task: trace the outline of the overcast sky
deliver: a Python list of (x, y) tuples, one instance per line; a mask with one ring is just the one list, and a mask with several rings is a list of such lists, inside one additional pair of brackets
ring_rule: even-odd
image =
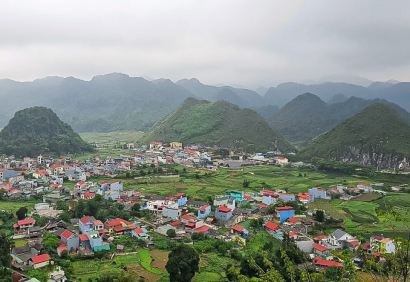
[(410, 81), (410, 1), (377, 1), (371, 0), (335, 1), (263, 0), (201, 1), (188, 0), (108, 1), (44, 1), (2, 1), (0, 9), (0, 78), (9, 78), (22, 81), (48, 76), (72, 76), (88, 80), (96, 75), (117, 72), (153, 78), (168, 78), (174, 81), (184, 78), (195, 77), (207, 84), (235, 84), (250, 87), (275, 85), (280, 82), (317, 80), (334, 75), (356, 75), (375, 80), (397, 79), (403, 81)]

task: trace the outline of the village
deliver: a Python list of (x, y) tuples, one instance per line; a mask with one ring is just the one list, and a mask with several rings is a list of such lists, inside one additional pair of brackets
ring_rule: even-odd
[[(395, 252), (395, 240), (378, 235), (372, 236), (368, 242), (363, 242), (339, 228), (328, 234), (309, 235), (315, 225), (321, 225), (328, 216), (323, 211), (309, 209), (309, 205), (316, 200), (330, 200), (334, 197), (347, 201), (366, 193), (379, 193), (386, 196), (386, 191), (376, 189), (380, 184), (359, 184), (355, 187), (350, 187), (340, 184), (333, 188), (326, 190), (321, 187), (311, 187), (305, 192), (293, 194), (283, 190), (264, 189), (257, 192), (239, 190), (226, 190), (224, 194), (215, 195), (212, 200), (194, 201), (185, 193), (179, 193), (167, 196), (126, 189), (122, 181), (115, 178), (109, 181), (88, 181), (97, 177), (113, 177), (125, 171), (135, 178), (144, 178), (143, 174), (137, 171), (139, 167), (146, 166), (160, 170), (164, 177), (173, 177), (178, 175), (163, 165), (180, 165), (189, 168), (199, 168), (210, 171), (243, 165), (271, 165), (280, 166), (299, 165), (290, 163), (287, 158), (279, 156), (268, 158), (263, 154), (250, 155), (245, 159), (241, 156), (228, 159), (214, 158), (213, 154), (194, 146), (184, 149), (180, 142), (172, 142), (166, 148), (162, 142), (151, 142), (150, 147), (141, 148), (132, 156), (110, 157), (100, 160), (97, 155), (93, 161), (89, 160), (82, 162), (69, 158), (54, 159), (40, 156), (34, 159), (28, 158), (18, 161), (11, 158), (2, 159), (0, 173), (0, 188), (9, 201), (34, 197), (41, 197), (41, 202), (35, 204), (34, 209), (23, 218), (14, 223), (12, 239), (27, 239), (27, 245), (12, 248), (13, 267), (21, 273), (34, 269), (40, 269), (54, 263), (52, 256), (44, 251), (43, 237), (45, 233), (51, 233), (58, 237), (59, 243), (54, 252), (59, 256), (94, 256), (97, 252), (108, 251), (117, 255), (127, 251), (122, 244), (114, 244), (116, 238), (127, 236), (139, 241), (144, 248), (154, 249), (156, 245), (154, 233), (174, 241), (189, 244), (195, 244), (193, 237), (195, 233), (227, 242), (237, 242), (239, 247), (246, 245), (248, 239), (254, 237), (256, 228), (261, 228), (280, 242), (287, 238), (293, 239), (299, 249), (304, 252), (318, 272), (329, 267), (343, 267), (343, 262), (331, 251), (346, 249), (353, 251), (360, 249), (379, 260), (386, 254)], [(98, 199), (118, 203), (126, 211), (136, 210), (144, 216), (133, 216), (129, 218), (112, 218), (102, 221), (88, 214), (66, 220), (57, 220), (63, 211), (58, 209), (58, 203), (70, 201), (92, 201)], [(60, 267), (50, 274), (50, 281), (62, 282), (68, 280), (64, 273), (64, 268)], [(34, 216), (39, 216), (47, 219), (46, 225), (40, 227)], [(38, 282), (35, 277), (29, 277), (22, 274), (20, 281)], [(134, 149), (134, 144), (126, 143), (129, 150)]]

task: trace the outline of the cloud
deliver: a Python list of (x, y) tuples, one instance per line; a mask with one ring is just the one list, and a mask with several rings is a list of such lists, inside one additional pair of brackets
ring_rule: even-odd
[(408, 14), (410, 1), (386, 1), (375, 4), (371, 0), (361, 1), (245, 1), (241, 0), (221, 1), (103, 1), (10, 1), (3, 3), (0, 12), (0, 24), (3, 28), (0, 40), (0, 78), (10, 78), (20, 80), (29, 80), (49, 75), (73, 76), (88, 80), (95, 75), (113, 72), (123, 72), (133, 76), (167, 77), (173, 80), (196, 77), (207, 83), (241, 84), (250, 86), (263, 85), (270, 86), (279, 82), (313, 79), (336, 74), (348, 74), (364, 76), (376, 80), (386, 80), (392, 78), (410, 81), (410, 36), (410, 18)]

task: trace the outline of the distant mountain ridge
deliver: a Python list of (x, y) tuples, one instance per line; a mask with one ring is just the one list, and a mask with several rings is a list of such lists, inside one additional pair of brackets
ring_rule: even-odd
[[(405, 109), (410, 110), (410, 83), (393, 81), (383, 82), (376, 82), (367, 87), (344, 83), (329, 82), (309, 85), (293, 83), (285, 83), (269, 88), (263, 96), (249, 89), (226, 86), (219, 87), (204, 84), (196, 79), (183, 79), (175, 83), (168, 79), (158, 79), (150, 81), (140, 77), (131, 77), (127, 75), (118, 73), (95, 76), (89, 82), (72, 77), (48, 77), (28, 82), (19, 82), (7, 79), (0, 79), (0, 98), (2, 98), (2, 110), (0, 114), (0, 128), (6, 125), (15, 112), (21, 109), (40, 105), (53, 109), (61, 118), (79, 132), (96, 131), (105, 132), (117, 130), (138, 130), (147, 131), (156, 123), (179, 106), (188, 97), (212, 101), (225, 100), (242, 108), (251, 108), (266, 117), (273, 115), (277, 108), (283, 106), (299, 95), (308, 92), (319, 96), (323, 101), (331, 103), (343, 102), (343, 96), (349, 98), (353, 96), (365, 99), (384, 99), (398, 104)], [(257, 89), (261, 93), (265, 88), (261, 87)], [(273, 110), (270, 115), (269, 109)]]
[(306, 161), (315, 157), (336, 160), (346, 162), (357, 162), (362, 165), (373, 166), (382, 169), (388, 168), (403, 169), (409, 169), (410, 143), (410, 126), (407, 121), (400, 116), (397, 112), (386, 104), (378, 103), (369, 106), (352, 117), (347, 119), (337, 126), (328, 132), (316, 138), (312, 144), (297, 155)]
[(399, 106), (393, 103), (380, 99), (367, 100), (355, 97), (351, 97), (343, 102), (327, 104), (316, 95), (310, 93), (306, 93), (298, 96), (281, 108), (272, 116), (267, 119), (269, 124), (289, 141), (298, 143), (302, 146), (307, 145), (315, 137), (330, 130), (342, 122), (347, 118), (351, 117), (371, 104), (382, 103), (387, 105), (397, 111), (399, 115), (405, 119), (410, 125), (410, 113)]
[(201, 144), (207, 146), (216, 146), (227, 148), (240, 148), (248, 152), (261, 151), (278, 150), (285, 153), (294, 152), (294, 147), (287, 142), (283, 137), (270, 128), (266, 121), (255, 112), (249, 109), (241, 109), (237, 106), (225, 101), (210, 102), (193, 98), (187, 98), (178, 109), (168, 115), (154, 126), (139, 142), (143, 144), (147, 144), (151, 141), (161, 141), (169, 143), (175, 141), (181, 142), (184, 144)]

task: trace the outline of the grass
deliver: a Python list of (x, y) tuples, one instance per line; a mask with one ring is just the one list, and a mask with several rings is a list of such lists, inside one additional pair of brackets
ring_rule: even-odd
[(214, 281), (227, 281), (225, 274), (226, 269), (229, 264), (237, 266), (238, 262), (228, 257), (218, 255), (214, 253), (207, 253), (201, 255), (200, 268), (200, 273), (197, 274), (194, 281), (200, 282), (205, 281), (213, 282)]
[(161, 271), (156, 268), (151, 267), (151, 265), (152, 259), (148, 250), (140, 248), (137, 250), (140, 258), (140, 263), (143, 268), (150, 272), (155, 274), (162, 275), (163, 273), (163, 271)]
[(81, 160), (86, 160), (98, 155), (102, 158), (106, 158), (108, 156), (114, 157), (120, 155), (130, 155), (134, 152), (126, 149), (120, 149), (119, 146), (127, 143), (128, 142), (132, 142), (134, 143), (140, 139), (143, 134), (142, 132), (130, 131), (115, 131), (113, 132), (104, 133), (100, 132), (94, 132), (80, 133), (80, 137), (85, 141), (89, 143), (98, 143), (99, 148), (97, 148), (97, 153), (87, 154), (80, 154), (74, 155), (74, 158)]
[(40, 201), (35, 201), (29, 200), (31, 201), (0, 201), (0, 210), (3, 210), (8, 211), (14, 213), (20, 208), (22, 207), (26, 207), (27, 208), (29, 212), (34, 209), (35, 202), (36, 203), (42, 202)]
[(254, 238), (250, 238), (250, 239), (246, 246), (247, 249), (254, 253), (256, 253), (263, 249), (265, 244), (270, 243), (274, 244), (273, 245), (273, 249), (272, 250), (268, 250), (269, 252), (273, 252), (280, 248), (281, 244), (281, 242), (275, 238), (265, 231), (264, 230), (262, 231), (257, 231)]
[(357, 197), (351, 200), (354, 201), (359, 201), (368, 202), (376, 200), (382, 197), (382, 195), (378, 193), (365, 193), (367, 194), (363, 194), (358, 197)]
[(15, 239), (14, 241), (15, 247), (20, 247), (25, 246), (28, 242), (27, 240), (23, 239)]
[(118, 264), (129, 264), (140, 263), (141, 261), (140, 256), (137, 254), (132, 255), (116, 256), (115, 256), (113, 260), (115, 262)]

